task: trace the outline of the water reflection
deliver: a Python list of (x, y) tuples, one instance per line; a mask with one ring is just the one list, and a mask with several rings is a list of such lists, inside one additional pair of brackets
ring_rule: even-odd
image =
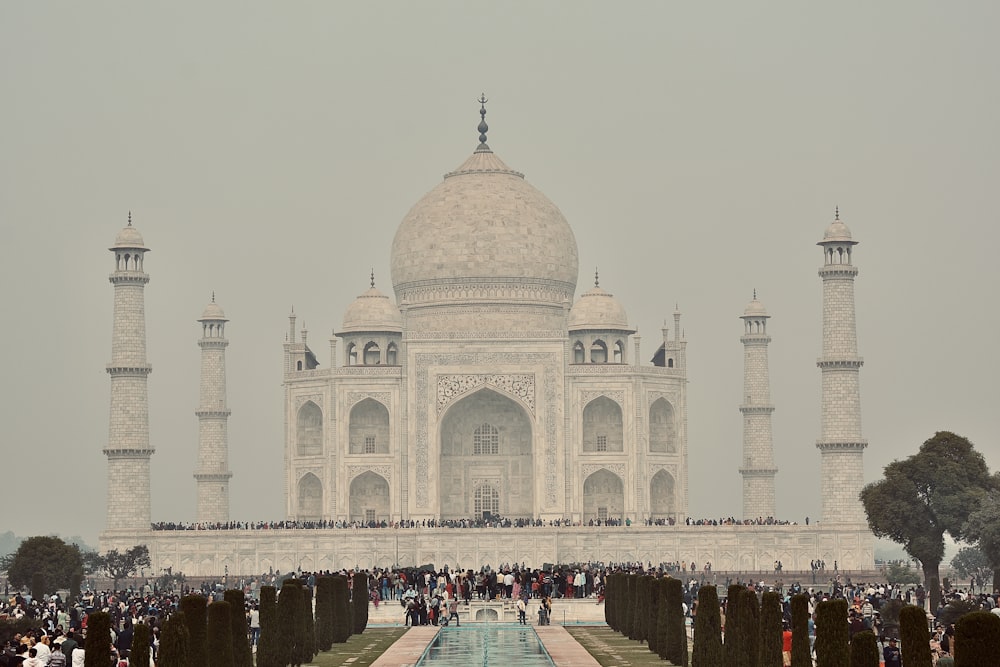
[(444, 627), (417, 665), (421, 666), (448, 667), (496, 666), (513, 667), (552, 667), (553, 663), (544, 650), (532, 627), (512, 624), (468, 627)]

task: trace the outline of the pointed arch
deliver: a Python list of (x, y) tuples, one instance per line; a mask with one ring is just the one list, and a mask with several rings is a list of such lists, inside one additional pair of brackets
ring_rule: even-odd
[(625, 345), (623, 341), (619, 340), (615, 342), (613, 350), (613, 363), (620, 364), (624, 363), (625, 357)]
[(296, 421), (296, 453), (300, 456), (313, 456), (322, 454), (323, 444), (323, 418), (322, 411), (317, 404), (312, 401), (307, 401), (298, 410)]
[(318, 520), (323, 519), (323, 490), (322, 483), (316, 475), (310, 472), (300, 478), (297, 485), (298, 510), (296, 514), (296, 518), (303, 521)]
[(389, 485), (385, 478), (373, 471), (366, 471), (353, 479), (350, 484), (349, 491), (349, 520), (367, 524), (374, 521), (388, 520), (390, 516), (390, 490)]
[(590, 363), (599, 364), (605, 364), (608, 360), (608, 349), (606, 344), (603, 340), (597, 339), (591, 343), (590, 350)]
[(583, 522), (611, 519), (621, 519), (624, 514), (624, 483), (620, 477), (605, 468), (601, 468), (586, 478), (583, 485)]
[(581, 341), (577, 340), (573, 346), (573, 364), (582, 364), (586, 362), (586, 358), (584, 345)]
[(676, 518), (676, 487), (674, 478), (666, 470), (662, 469), (653, 476), (650, 482), (650, 517), (656, 519), (667, 519), (672, 517)]
[(386, 354), (386, 364), (392, 366), (398, 365), (398, 350), (397, 346), (395, 342), (390, 342), (387, 347)]
[(653, 453), (676, 453), (677, 449), (676, 438), (676, 421), (674, 408), (666, 398), (661, 397), (651, 404), (649, 410), (649, 451)]
[(358, 356), (357, 345), (352, 342), (347, 345), (346, 352), (346, 362), (348, 366), (353, 366), (358, 365)]
[(583, 451), (587, 453), (606, 452), (623, 452), (624, 436), (623, 413), (620, 404), (605, 396), (599, 396), (587, 404), (584, 408), (582, 418)]
[(379, 365), (381, 362), (381, 350), (379, 344), (373, 341), (369, 341), (364, 347), (363, 356), (363, 365)]
[(351, 409), (349, 417), (349, 453), (354, 454), (388, 454), (390, 450), (389, 444), (390, 436), (390, 421), (388, 409), (382, 403), (371, 398), (367, 398), (354, 405)]

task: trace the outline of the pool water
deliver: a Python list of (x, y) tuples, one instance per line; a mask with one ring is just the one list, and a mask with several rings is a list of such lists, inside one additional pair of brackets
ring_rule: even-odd
[(452, 667), (485, 667), (499, 665), (506, 667), (553, 667), (554, 663), (544, 649), (532, 627), (515, 624), (492, 624), (466, 627), (446, 627), (442, 629), (418, 662), (416, 666)]

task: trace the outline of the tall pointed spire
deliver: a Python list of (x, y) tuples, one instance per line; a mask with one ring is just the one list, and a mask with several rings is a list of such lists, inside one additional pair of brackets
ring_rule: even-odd
[(488, 100), (483, 93), (477, 101), (481, 104), (480, 114), (481, 120), (478, 126), (480, 145), (478, 150), (490, 151), (490, 149), (487, 143), (487, 136), (486, 134), (489, 128), (485, 120), (486, 110), (485, 105)]

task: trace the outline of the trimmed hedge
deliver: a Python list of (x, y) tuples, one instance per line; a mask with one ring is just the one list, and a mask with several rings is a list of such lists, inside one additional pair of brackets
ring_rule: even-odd
[(984, 667), (996, 664), (997, 657), (1000, 653), (1000, 617), (990, 612), (973, 612), (962, 617), (955, 623), (954, 654), (956, 667)]
[(263, 586), (260, 591), (259, 612), (260, 612), (261, 632), (258, 644), (256, 658), (256, 667), (284, 667), (287, 663), (284, 658), (288, 650), (286, 646), (290, 639), (282, 634), (277, 611), (277, 589), (272, 586)]
[(151, 641), (151, 628), (143, 622), (138, 622), (134, 626), (132, 643), (128, 658), (131, 665), (142, 666), (148, 666), (150, 663)]
[(926, 613), (922, 607), (914, 605), (907, 605), (901, 609), (899, 617), (900, 623), (900, 646), (902, 661), (908, 667), (932, 667), (933, 661), (929, 643), (930, 638)]
[(283, 658), (286, 665), (296, 666), (308, 662), (309, 658), (304, 656), (303, 646), (305, 631), (304, 622), (302, 618), (301, 585), (298, 579), (289, 579), (283, 580), (278, 599), (277, 609), (280, 632), (287, 638)]
[(351, 635), (350, 605), (348, 588), (346, 578), (342, 576), (333, 576), (333, 583), (333, 634), (332, 639), (333, 643), (345, 643)]
[(211, 651), (208, 657), (210, 667), (235, 667), (233, 652), (233, 644), (231, 615), (232, 609), (230, 603), (223, 601), (217, 601), (208, 605), (207, 612), (207, 645), (211, 647)]
[(301, 596), (302, 608), (301, 612), (304, 630), (303, 643), (301, 654), (304, 658), (303, 662), (310, 662), (315, 656), (317, 652), (316, 647), (316, 639), (312, 600), (312, 590), (307, 584), (301, 587)]
[(741, 622), (740, 616), (742, 611), (741, 598), (746, 589), (743, 585), (728, 585), (725, 609), (725, 620), (723, 630), (725, 665), (733, 667), (740, 665), (741, 656), (743, 652)]
[(760, 653), (760, 609), (755, 591), (750, 589), (745, 589), (740, 598), (740, 643), (742, 647), (741, 655), (737, 665), (741, 667), (757, 667)]
[(777, 667), (783, 664), (782, 656), (783, 634), (783, 613), (782, 594), (772, 591), (763, 593), (760, 612), (759, 661), (760, 667)]
[(691, 663), (691, 667), (717, 667), (723, 664), (724, 658), (724, 652), (721, 634), (721, 626), (720, 607), (716, 588), (710, 584), (699, 588), (697, 613), (695, 619), (694, 645)]
[(84, 667), (106, 667), (111, 664), (111, 622), (110, 615), (105, 611), (90, 613), (87, 618), (87, 636), (84, 643), (85, 655)]
[(316, 646), (319, 651), (328, 651), (332, 648), (333, 640), (333, 621), (334, 617), (333, 598), (333, 579), (328, 576), (319, 576), (316, 582), (315, 634), (316, 638)]
[(816, 608), (816, 640), (815, 645), (817, 662), (815, 667), (843, 667), (849, 664), (849, 639), (848, 608), (847, 601), (841, 598), (820, 602)]
[(189, 634), (188, 651), (189, 664), (185, 667), (208, 667), (207, 622), (207, 601), (203, 596), (191, 594), (182, 598), (180, 602), (180, 609), (183, 613)]
[(877, 639), (872, 631), (867, 631), (858, 632), (851, 641), (850, 658), (850, 667), (880, 667), (881, 658), (878, 650)]
[(813, 667), (810, 650), (809, 615), (809, 594), (801, 593), (791, 597), (792, 629), (792, 667)]
[(655, 654), (660, 655), (659, 646), (661, 642), (661, 636), (663, 628), (661, 626), (661, 599), (663, 595), (662, 583), (666, 580), (662, 579), (652, 578), (649, 594), (649, 627), (647, 639), (647, 648)]
[(188, 667), (190, 651), (190, 636), (184, 612), (180, 610), (170, 615), (163, 624), (156, 664), (160, 667)]
[(353, 634), (361, 634), (367, 627), (369, 608), (369, 601), (368, 574), (365, 572), (354, 573), (352, 589), (353, 621)]
[(249, 629), (246, 614), (246, 602), (244, 592), (238, 589), (225, 590), (224, 600), (230, 604), (230, 614), (234, 667), (253, 667), (253, 657), (248, 635)]
[(686, 634), (683, 607), (683, 585), (679, 579), (669, 578), (666, 582), (665, 597), (667, 617), (665, 659), (676, 665), (687, 665), (687, 656), (684, 641)]

